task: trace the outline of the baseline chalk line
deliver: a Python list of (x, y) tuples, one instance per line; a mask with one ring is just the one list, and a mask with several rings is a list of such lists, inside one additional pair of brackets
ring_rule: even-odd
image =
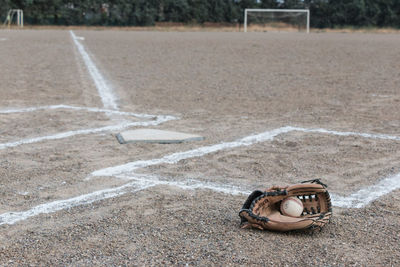
[[(383, 179), (376, 184), (362, 188), (348, 197), (330, 193), (333, 206), (345, 208), (362, 208), (368, 205), (368, 204), (385, 195), (400, 188), (400, 173)], [(142, 182), (154, 183), (153, 186), (162, 185), (166, 185), (175, 186), (186, 190), (207, 189), (221, 193), (232, 195), (248, 195), (252, 192), (249, 190), (244, 190), (236, 186), (224, 184), (205, 182), (199, 181), (195, 179), (188, 179), (184, 181), (173, 181), (163, 180), (153, 175), (147, 175), (141, 174), (136, 176), (122, 175), (117, 176), (117, 178)]]
[(189, 190), (203, 189), (207, 189), (218, 192), (231, 195), (247, 195), (252, 192), (249, 190), (245, 190), (241, 189), (237, 186), (225, 184), (208, 182), (204, 182), (196, 179), (187, 179), (183, 181), (174, 181), (163, 179), (157, 176), (144, 174), (139, 175), (135, 176), (124, 175), (118, 176), (118, 178), (133, 181), (131, 180), (137, 181), (141, 183), (152, 183), (152, 186), (162, 185), (166, 185), (178, 187), (182, 189)]
[(2, 143), (0, 145), (0, 150), (8, 148), (16, 147), (22, 145), (31, 144), (45, 141), (62, 139), (80, 135), (94, 134), (102, 132), (108, 132), (122, 130), (130, 127), (139, 126), (155, 126), (166, 122), (171, 120), (175, 120), (177, 118), (170, 116), (157, 116), (155, 120), (144, 121), (134, 122), (128, 122), (122, 123), (115, 125), (96, 128), (78, 130), (59, 133), (52, 135), (45, 136), (33, 138), (19, 140), (14, 142)]
[(377, 139), (400, 141), (400, 137), (399, 136), (395, 136), (383, 134), (360, 133), (356, 132), (348, 132), (334, 131), (321, 128), (311, 128), (309, 129), (305, 128), (293, 127), (294, 132), (295, 131), (299, 131), (307, 133), (315, 133), (330, 134), (340, 136), (354, 136), (366, 138)]
[(324, 129), (311, 129), (288, 126), (257, 134), (248, 136), (233, 142), (229, 142), (197, 148), (189, 151), (181, 152), (171, 154), (158, 159), (145, 160), (132, 162), (121, 165), (106, 168), (95, 171), (91, 173), (91, 176), (113, 176), (121, 174), (126, 174), (132, 172), (137, 169), (160, 164), (171, 164), (176, 163), (181, 160), (196, 157), (200, 157), (210, 153), (216, 152), (222, 150), (251, 145), (270, 140), (281, 134), (288, 133), (294, 131), (306, 132), (307, 133), (311, 132), (344, 136), (359, 136), (365, 138), (392, 140), (400, 141), (400, 137), (378, 134), (371, 134), (351, 132), (344, 132), (332, 131)]
[(135, 181), (118, 187), (96, 191), (91, 193), (67, 199), (63, 200), (59, 200), (47, 203), (42, 204), (34, 207), (28, 210), (20, 212), (9, 212), (0, 214), (0, 225), (7, 224), (13, 224), (20, 221), (25, 220), (31, 217), (36, 216), (40, 214), (46, 214), (51, 213), (70, 208), (78, 206), (90, 204), (94, 202), (102, 200), (119, 196), (128, 192), (134, 192), (146, 189), (152, 185), (151, 183), (141, 182)]
[[(87, 179), (97, 176), (115, 176), (118, 178), (125, 178), (131, 175), (138, 175), (133, 172), (138, 169), (160, 164), (173, 164), (183, 159), (203, 156), (207, 154), (235, 147), (246, 146), (269, 140), (273, 140), (277, 135), (294, 131), (306, 132), (307, 133), (311, 132), (341, 136), (355, 136), (367, 138), (390, 140), (400, 141), (400, 137), (381, 134), (374, 134), (351, 132), (346, 132), (332, 131), (320, 128), (316, 129), (311, 129), (287, 126), (276, 129), (271, 131), (267, 131), (260, 134), (252, 135), (243, 138), (233, 142), (223, 143), (199, 148), (183, 152), (174, 153), (163, 157), (164, 158), (138, 161), (112, 167), (101, 169), (91, 173)], [(334, 194), (332, 196), (334, 206), (350, 208), (350, 207), (359, 208), (365, 207), (366, 205), (382, 196), (400, 188), (400, 174), (384, 179), (373, 186), (364, 188), (348, 197), (344, 197)], [(223, 192), (223, 190), (214, 188), (215, 191)], [(245, 191), (241, 193), (247, 194)], [(179, 184), (174, 185), (179, 186)], [(207, 188), (212, 190), (212, 188)]]
[(94, 63), (82, 44), (78, 40), (78, 38), (71, 29), (70, 34), (73, 41), (82, 57), (85, 64), (94, 82), (102, 101), (105, 108), (117, 110), (118, 108), (117, 102), (117, 98), (114, 93), (112, 88), (106, 81), (104, 77), (101, 74), (99, 70)]
[(90, 179), (90, 176), (113, 176), (123, 174), (127, 174), (132, 172), (137, 169), (165, 163), (170, 164), (174, 164), (181, 160), (190, 158), (199, 157), (215, 152), (222, 151), (220, 150), (230, 149), (242, 146), (248, 146), (256, 143), (263, 142), (269, 140), (273, 140), (274, 137), (280, 134), (289, 132), (293, 130), (293, 127), (287, 126), (289, 127), (282, 127), (271, 131), (267, 131), (263, 133), (249, 136), (238, 140), (237, 141), (222, 143), (214, 145), (206, 146), (187, 151), (175, 153), (168, 155), (158, 159), (143, 160), (132, 162), (125, 164), (107, 168), (102, 169), (92, 172), (88, 178)]
[(39, 111), (44, 110), (49, 110), (66, 109), (80, 111), (85, 111), (92, 112), (109, 114), (118, 115), (131, 116), (139, 118), (146, 118), (148, 119), (155, 118), (157, 115), (146, 114), (129, 112), (120, 111), (116, 110), (104, 109), (93, 107), (84, 107), (74, 106), (61, 104), (59, 105), (39, 106), (35, 107), (19, 108), (14, 108), (4, 109), (0, 110), (0, 114), (24, 113)]
[(385, 195), (400, 188), (400, 173), (386, 178), (381, 180), (376, 184), (363, 188), (354, 193), (349, 196), (340, 196), (335, 194), (331, 194), (332, 201), (335, 203), (335, 206), (346, 208), (362, 208), (368, 205), (368, 204)]
[(154, 176), (145, 176), (141, 175), (140, 177), (119, 177), (121, 178), (130, 180), (130, 182), (118, 187), (101, 190), (75, 197), (63, 200), (52, 201), (52, 202), (41, 204), (25, 211), (17, 212), (9, 212), (0, 214), (0, 225), (6, 224), (10, 225), (37, 215), (51, 213), (78, 206), (90, 204), (94, 202), (120, 196), (130, 192), (132, 193), (147, 189), (154, 186), (163, 185), (175, 186), (185, 190), (208, 189), (226, 194), (237, 195), (241, 194), (246, 195), (250, 193), (250, 191), (241, 191), (238, 187), (213, 183), (205, 183), (194, 179), (180, 182), (178, 181), (172, 181), (160, 180)]
[[(11, 225), (34, 216), (51, 213), (78, 206), (90, 204), (94, 202), (124, 195), (129, 192), (133, 193), (156, 186), (161, 185), (175, 186), (184, 190), (191, 190), (202, 189), (210, 190), (225, 194), (234, 195), (242, 195), (247, 196), (252, 192), (248, 190), (242, 190), (238, 187), (230, 185), (214, 183), (204, 182), (193, 179), (188, 179), (185, 181), (173, 181), (161, 180), (157, 177), (148, 175), (132, 176), (124, 176), (117, 177), (130, 180), (130, 182), (118, 187), (96, 191), (91, 193), (63, 200), (59, 200), (39, 205), (25, 211), (19, 212), (9, 212), (0, 214), (0, 225), (6, 224)], [(347, 208), (362, 208), (371, 202), (384, 195), (392, 191), (400, 188), (400, 173), (382, 180), (378, 184), (363, 188), (348, 197), (342, 197), (331, 193), (333, 206)]]
[[(96, 176), (113, 176), (117, 178), (131, 180), (124, 185), (119, 187), (101, 190), (87, 194), (63, 200), (60, 200), (42, 204), (22, 212), (9, 212), (0, 215), (0, 225), (5, 224), (12, 224), (30, 217), (45, 213), (49, 213), (77, 206), (88, 204), (105, 199), (119, 196), (127, 192), (136, 192), (157, 185), (167, 185), (176, 186), (183, 189), (207, 189), (227, 194), (236, 195), (238, 194), (247, 195), (251, 192), (246, 190), (242, 191), (238, 187), (213, 183), (205, 183), (197, 180), (175, 181), (165, 181), (153, 176), (146, 176), (134, 173), (135, 170), (158, 164), (166, 163), (170, 164), (177, 163), (179, 160), (197, 157), (227, 149), (243, 146), (247, 146), (274, 139), (277, 135), (294, 131), (326, 133), (336, 135), (345, 136), (349, 136), (353, 135), (370, 138), (377, 138), (393, 140), (398, 139), (385, 135), (374, 135), (349, 132), (339, 132), (322, 129), (311, 129), (299, 128), (287, 126), (268, 131), (258, 134), (245, 137), (233, 142), (228, 142), (199, 148), (183, 152), (174, 153), (158, 159), (137, 161), (113, 167), (101, 169), (91, 173), (88, 178)], [(347, 197), (332, 194), (333, 205), (338, 207), (353, 208), (361, 208), (380, 197), (393, 191), (400, 188), (400, 173), (384, 179), (380, 181), (375, 185), (363, 188)], [(129, 191), (128, 188), (133, 188)]]

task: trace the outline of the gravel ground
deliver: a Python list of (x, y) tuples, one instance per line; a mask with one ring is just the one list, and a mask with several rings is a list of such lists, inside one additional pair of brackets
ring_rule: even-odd
[[(197, 133), (206, 137), (204, 141), (171, 145), (151, 144), (118, 144), (114, 132), (82, 135), (0, 149), (0, 215), (12, 211), (24, 211), (41, 204), (77, 196), (95, 191), (123, 185), (128, 181), (114, 177), (87, 178), (93, 171), (133, 161), (155, 159), (174, 153), (235, 140), (249, 135), (287, 126), (394, 135), (399, 136), (400, 75), (398, 71), (400, 59), (399, 34), (364, 34), (314, 33), (310, 34), (187, 32), (78, 31), (74, 33), (86, 39), (80, 41), (115, 91), (120, 110), (152, 114), (174, 115), (180, 118), (153, 128)], [(175, 186), (159, 185), (111, 198), (51, 213), (34, 216), (11, 225), (0, 224), (0, 266), (21, 266), (200, 265), (347, 266), (399, 266), (400, 191), (396, 190), (360, 209), (335, 208), (332, 222), (321, 231), (282, 233), (239, 229), (238, 212), (247, 196), (218, 193), (209, 189), (185, 190)], [(274, 140), (182, 160), (175, 164), (160, 164), (137, 170), (144, 175), (154, 175), (166, 181), (197, 181), (236, 187), (243, 191), (316, 178), (320, 178), (329, 185), (330, 192), (344, 196), (400, 172), (400, 142), (387, 140), (295, 131), (277, 136)], [(20, 31), (0, 31), (0, 67), (3, 74), (0, 78), (0, 110), (63, 104), (77, 106), (102, 108), (102, 101), (67, 30), (24, 30)], [(0, 114), (0, 144), (79, 129), (102, 127), (137, 118), (111, 117), (105, 114), (62, 109), (6, 114)]]

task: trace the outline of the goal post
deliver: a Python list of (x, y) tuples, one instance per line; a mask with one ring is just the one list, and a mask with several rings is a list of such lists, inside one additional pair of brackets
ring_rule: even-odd
[(15, 24), (20, 27), (23, 27), (24, 25), (24, 19), (23, 10), (19, 9), (10, 9), (7, 14), (5, 21), (4, 21), (3, 25), (7, 25), (10, 29), (12, 22), (15, 21)]
[[(249, 23), (249, 14), (262, 14), (268, 20), (268, 24), (272, 24), (280, 19), (285, 20), (287, 24), (292, 26), (292, 18), (305, 17), (301, 19), (305, 25), (306, 32), (309, 33), (310, 29), (310, 11), (307, 9), (245, 9), (244, 14), (244, 32), (247, 32)], [(258, 20), (260, 21), (263, 19), (259, 18)], [(286, 14), (286, 20), (284, 18)]]

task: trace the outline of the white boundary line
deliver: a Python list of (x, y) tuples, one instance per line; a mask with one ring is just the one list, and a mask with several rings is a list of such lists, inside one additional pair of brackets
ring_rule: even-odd
[(295, 131), (300, 131), (308, 133), (315, 133), (330, 134), (340, 136), (354, 136), (366, 138), (377, 139), (400, 141), (400, 137), (399, 136), (395, 136), (383, 134), (374, 134), (366, 133), (350, 132), (346, 132), (334, 131), (321, 128), (311, 128), (309, 129), (305, 128), (293, 127), (294, 132)]
[[(11, 212), (0, 214), (0, 225), (5, 224), (12, 224), (30, 217), (45, 213), (49, 213), (81, 205), (85, 205), (101, 200), (118, 196), (128, 192), (127, 188), (133, 188), (134, 192), (158, 185), (165, 185), (176, 186), (186, 190), (203, 189), (208, 189), (227, 194), (235, 195), (240, 194), (248, 195), (249, 191), (242, 191), (236, 187), (232, 186), (209, 183), (193, 180), (188, 180), (183, 182), (175, 181), (162, 181), (154, 177), (134, 174), (133, 171), (137, 169), (163, 163), (172, 164), (184, 159), (203, 156), (207, 154), (242, 146), (247, 146), (261, 142), (272, 140), (279, 134), (296, 131), (325, 133), (342, 136), (350, 136), (354, 135), (363, 137), (388, 139), (386, 135), (374, 135), (349, 132), (339, 132), (322, 129), (311, 129), (297, 128), (288, 126), (245, 137), (236, 141), (207, 146), (183, 152), (174, 153), (159, 159), (132, 162), (127, 164), (117, 166), (103, 169), (93, 172), (89, 178), (95, 176), (114, 176), (118, 178), (132, 180), (124, 185), (119, 187), (101, 190), (87, 194), (63, 200), (60, 200), (42, 204), (22, 212)], [(393, 176), (385, 178), (374, 185), (363, 188), (348, 197), (344, 197), (332, 194), (333, 206), (348, 208), (361, 208), (380, 197), (400, 188), (400, 173)], [(398, 140), (396, 139), (390, 138), (390, 140)]]
[(19, 140), (14, 142), (0, 143), (0, 150), (2, 149), (14, 147), (26, 144), (36, 143), (48, 140), (53, 140), (62, 139), (78, 135), (91, 134), (95, 134), (101, 132), (105, 132), (121, 130), (131, 127), (138, 126), (155, 126), (171, 120), (179, 119), (173, 116), (163, 115), (155, 115), (135, 113), (89, 107), (82, 107), (66, 105), (51, 105), (49, 106), (45, 106), (21, 108), (13, 108), (0, 110), (0, 114), (24, 113), (45, 110), (67, 109), (80, 111), (83, 110), (90, 112), (96, 112), (108, 114), (113, 114), (127, 116), (131, 116), (146, 119), (153, 119), (153, 120), (137, 122), (126, 122), (115, 125), (96, 128), (69, 131), (52, 135), (33, 138)]
[(109, 84), (106, 81), (92, 60), (89, 55), (85, 50), (84, 46), (79, 42), (77, 37), (72, 30), (69, 30), (72, 39), (76, 46), (83, 59), (86, 66), (95, 84), (104, 106), (106, 108), (117, 110), (118, 106), (116, 102), (116, 98), (117, 98), (114, 94), (113, 90)]
[(171, 120), (175, 120), (177, 118), (170, 116), (157, 116), (155, 120), (132, 122), (121, 123), (116, 125), (102, 127), (98, 128), (84, 129), (80, 130), (63, 132), (52, 135), (20, 140), (15, 142), (1, 143), (0, 146), (0, 150), (8, 148), (15, 147), (22, 145), (31, 144), (51, 140), (55, 140), (62, 139), (78, 135), (94, 134), (102, 132), (107, 132), (121, 130), (131, 127), (138, 126), (155, 126), (166, 122)]
[(269, 140), (271, 140), (278, 135), (294, 131), (329, 134), (341, 136), (357, 136), (367, 138), (390, 140), (400, 141), (400, 137), (380, 134), (371, 134), (351, 132), (344, 132), (332, 131), (324, 129), (309, 129), (296, 127), (286, 126), (254, 135), (251, 135), (233, 142), (222, 143), (215, 145), (207, 146), (187, 151), (175, 153), (164, 157), (163, 158), (132, 162), (95, 171), (90, 175), (95, 176), (112, 176), (129, 173), (139, 168), (143, 168), (164, 163), (170, 164), (178, 162), (180, 160), (190, 158), (203, 156), (207, 154), (225, 149), (251, 145)]
[(82, 111), (82, 110), (90, 112), (95, 112), (109, 114), (118, 115), (129, 116), (133, 116), (139, 118), (153, 118), (157, 116), (158, 115), (143, 114), (130, 112), (126, 112), (114, 110), (97, 108), (93, 107), (83, 107), (67, 105), (60, 104), (62, 105), (39, 106), (37, 107), (17, 108), (13, 108), (0, 110), (0, 114), (24, 113), (33, 112), (43, 110), (47, 110), (66, 109)]
[(292, 131), (292, 127), (288, 126), (289, 127), (284, 127), (265, 132), (260, 134), (248, 136), (239, 140), (231, 142), (227, 142), (214, 145), (206, 146), (183, 152), (174, 153), (163, 157), (158, 159), (145, 160), (132, 162), (125, 164), (117, 166), (102, 169), (92, 172), (90, 176), (114, 176), (124, 174), (128, 174), (132, 172), (137, 169), (165, 163), (170, 164), (174, 164), (181, 160), (195, 157), (199, 157), (215, 152), (223, 150), (228, 149), (234, 148), (242, 146), (248, 146), (256, 143), (263, 142), (269, 140), (273, 140), (273, 138), (280, 134), (285, 133)]
[(127, 175), (120, 175), (116, 178), (133, 181), (137, 181), (139, 183), (152, 183), (152, 186), (163, 185), (173, 186), (178, 187), (182, 189), (189, 190), (203, 189), (207, 189), (218, 192), (231, 195), (247, 195), (251, 193), (251, 191), (243, 190), (236, 186), (232, 185), (216, 183), (208, 182), (204, 182), (194, 179), (187, 179), (183, 181), (173, 181), (162, 179), (159, 177), (153, 175), (141, 174), (135, 174), (135, 176)]
[(376, 184), (361, 189), (347, 197), (336, 195), (331, 195), (332, 200), (336, 206), (346, 208), (362, 208), (377, 199), (391, 192), (400, 188), (400, 173), (385, 178), (381, 180)]
[[(356, 192), (347, 197), (334, 194), (330, 194), (332, 199), (333, 206), (344, 208), (362, 208), (377, 199), (387, 194), (400, 188), (400, 173), (383, 179), (377, 183), (377, 184), (362, 188)], [(235, 195), (248, 195), (252, 192), (248, 190), (243, 190), (236, 186), (231, 185), (205, 182), (203, 182), (193, 179), (189, 179), (185, 181), (171, 181), (161, 180), (155, 176), (141, 174), (136, 176), (122, 175), (117, 176), (117, 178), (130, 180), (134, 180), (140, 183), (153, 183), (153, 186), (164, 185), (175, 186), (185, 190), (206, 189), (226, 194)]]
[(44, 214), (51, 213), (62, 210), (78, 206), (90, 204), (94, 202), (102, 200), (119, 196), (124, 194), (128, 192), (128, 188), (132, 192), (143, 190), (153, 185), (154, 184), (142, 182), (142, 183), (136, 181), (134, 182), (128, 183), (122, 186), (109, 189), (101, 190), (97, 191), (87, 194), (63, 200), (54, 201), (49, 203), (44, 203), (26, 211), (18, 212), (11, 212), (0, 214), (0, 225), (7, 224), (13, 224), (20, 221), (25, 220), (29, 218), (40, 214)]

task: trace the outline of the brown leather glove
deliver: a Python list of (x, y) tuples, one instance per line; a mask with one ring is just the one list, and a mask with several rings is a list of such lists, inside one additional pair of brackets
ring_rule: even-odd
[[(310, 228), (320, 228), (329, 222), (332, 214), (332, 208), (330, 196), (326, 189), (326, 185), (322, 183), (318, 180), (307, 181), (297, 184), (283, 187), (275, 186), (263, 191), (257, 190), (251, 193), (239, 213), (241, 220), (241, 228), (255, 228), (263, 230), (286, 231)], [(288, 197), (298, 197), (302, 202), (304, 207), (303, 212), (299, 217), (284, 216), (280, 210), (281, 201)]]

